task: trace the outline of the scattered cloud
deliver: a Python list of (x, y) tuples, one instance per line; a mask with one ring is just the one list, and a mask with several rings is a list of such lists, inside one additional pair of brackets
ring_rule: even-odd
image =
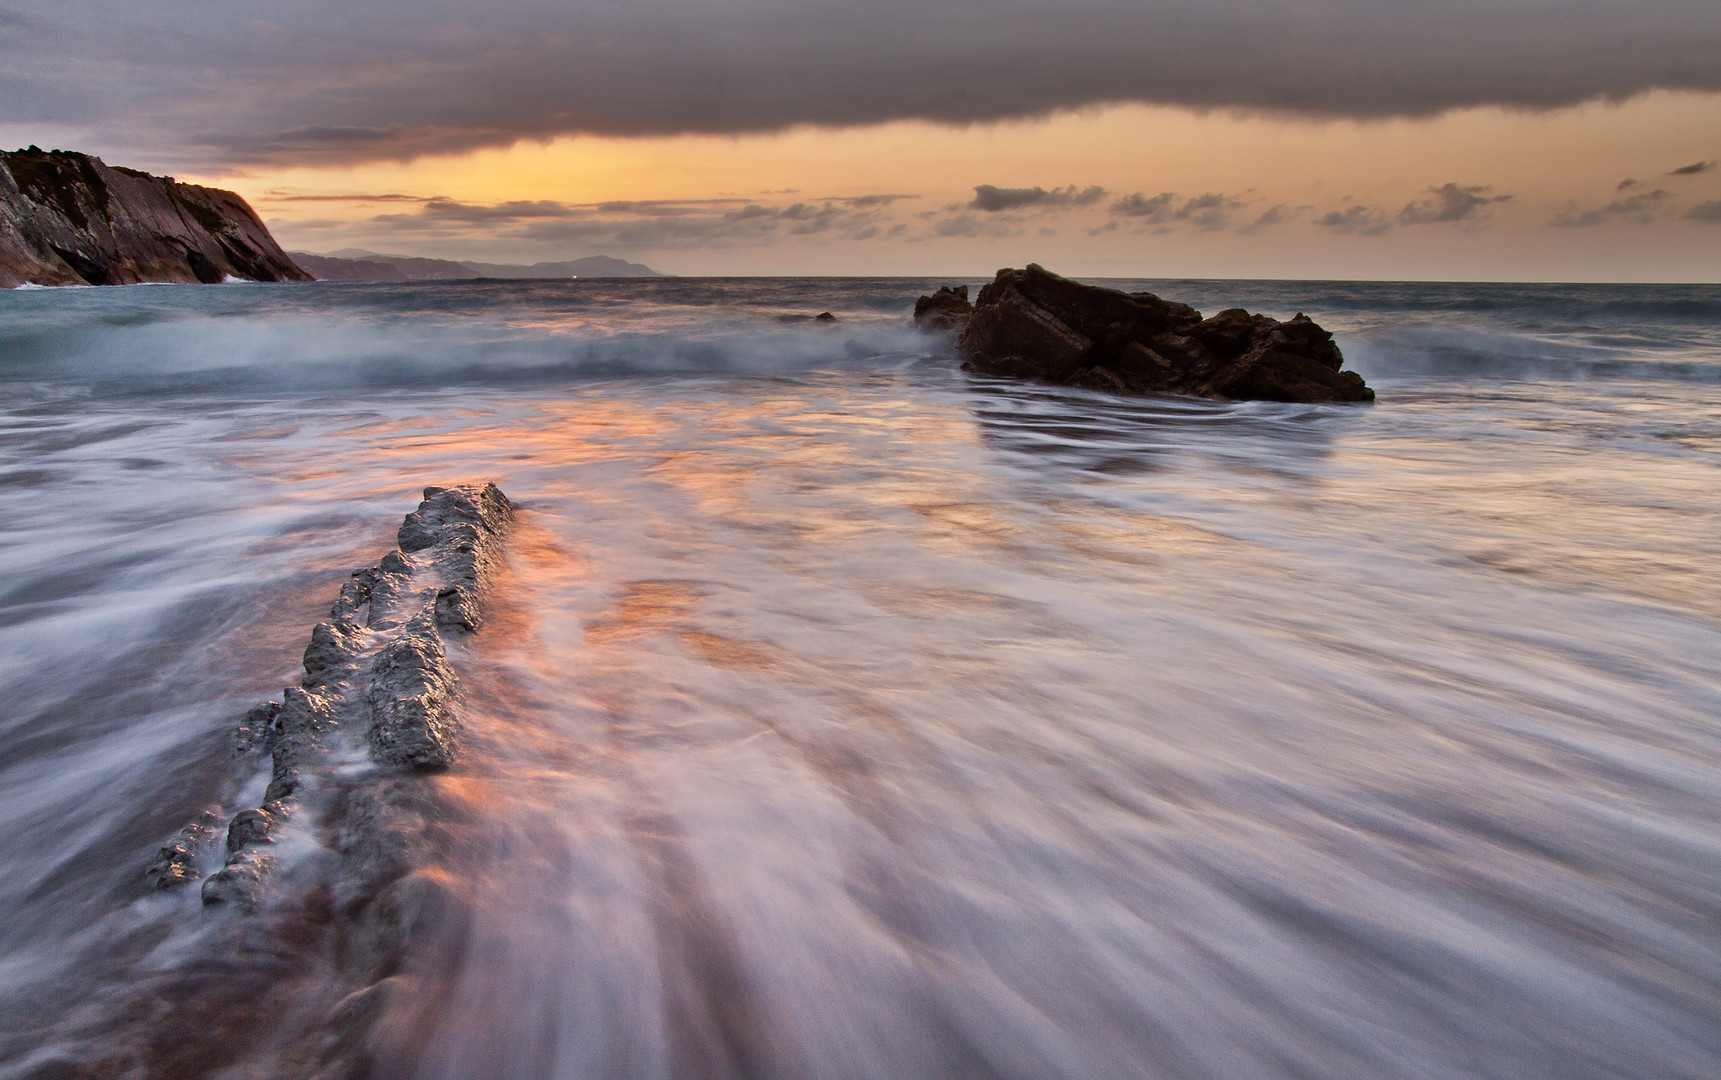
[(1598, 226), (1613, 221), (1628, 221), (1645, 225), (1653, 220), (1658, 204), (1671, 195), (1662, 188), (1621, 199), (1617, 199), (1601, 207), (1582, 209), (1575, 204), (1569, 204), (1557, 212), (1547, 223), (1552, 226), (1568, 228), (1581, 228)]
[(391, 202), (424, 203), (430, 202), (439, 197), (429, 196), (419, 196), (397, 193), (363, 194), (299, 194), (276, 189), (266, 192), (260, 201), (272, 203), (287, 202), (334, 202), (357, 203)]
[(841, 199), (848, 206), (859, 209), (888, 206), (895, 201), (920, 198), (916, 195), (906, 194), (873, 194)]
[(572, 204), (549, 201), (512, 201), (480, 206), (445, 198), (428, 198), (413, 212), (378, 214), (360, 224), (364, 231), (403, 244), (419, 241), (497, 241), (561, 247), (599, 245), (618, 250), (682, 249), (768, 243), (790, 238), (863, 240), (902, 234), (880, 214), (902, 195), (887, 194), (798, 201), (784, 205), (734, 199), (656, 200)]
[(1037, 186), (1029, 188), (1002, 188), (988, 184), (974, 186), (975, 195), (965, 208), (991, 213), (1025, 209), (1061, 209), (1094, 205), (1108, 194), (1104, 188), (1097, 186), (1079, 188), (1075, 185), (1047, 190)]
[(579, 213), (575, 209), (559, 202), (545, 201), (510, 201), (487, 206), (468, 204), (445, 198), (436, 198), (425, 201), (419, 212), (424, 217), (443, 221), (476, 224), (508, 222), (524, 219), (569, 217)]
[(1176, 213), (1177, 220), (1187, 220), (1200, 231), (1211, 231), (1224, 228), (1229, 224), (1232, 213), (1243, 205), (1242, 201), (1216, 192), (1190, 198)]
[(1002, 238), (1021, 235), (1023, 230), (1006, 219), (984, 218), (965, 213), (935, 221), (929, 236), (939, 238)]
[(1239, 226), (1237, 232), (1245, 234), (1254, 234), (1269, 228), (1287, 223), (1299, 214), (1299, 209), (1277, 204), (1265, 210), (1252, 220)]
[(1701, 161), (1671, 170), (1665, 175), (1672, 176), (1684, 176), (1700, 174), (1714, 169), (1718, 166), (1716, 161)]
[(1109, 208), (1111, 214), (1138, 220), (1145, 224), (1167, 226), (1180, 223), (1190, 224), (1198, 231), (1213, 231), (1227, 227), (1236, 211), (1246, 204), (1237, 196), (1211, 192), (1179, 201), (1177, 193), (1165, 192), (1149, 197), (1144, 192), (1136, 192), (1114, 201)]
[(1177, 195), (1171, 192), (1166, 192), (1150, 197), (1141, 192), (1135, 192), (1114, 202), (1110, 208), (1111, 213), (1124, 216), (1142, 218), (1157, 222), (1169, 219), (1170, 214), (1174, 211)]
[(730, 198), (679, 200), (612, 200), (590, 205), (598, 212), (606, 214), (632, 214), (656, 217), (681, 216), (710, 212), (711, 208), (734, 207), (744, 205), (746, 200)]
[(1377, 206), (1365, 204), (1356, 204), (1340, 210), (1333, 210), (1315, 219), (1315, 224), (1329, 229), (1335, 232), (1368, 236), (1382, 235), (1392, 227), (1392, 222), (1384, 209)]
[(1483, 215), (1492, 204), (1511, 201), (1512, 195), (1490, 195), (1490, 188), (1483, 186), (1467, 186), (1449, 182), (1438, 187), (1430, 187), (1426, 190), (1432, 197), (1407, 203), (1398, 215), (1398, 223), (1406, 225), (1453, 223), (1474, 220)]
[(1642, 182), (1634, 178), (1628, 178), (1619, 182), (1616, 186), (1616, 191), (1624, 191), (1637, 186)]
[(1721, 200), (1713, 200), (1693, 206), (1682, 215), (1683, 219), (1695, 221), (1705, 224), (1721, 225)]

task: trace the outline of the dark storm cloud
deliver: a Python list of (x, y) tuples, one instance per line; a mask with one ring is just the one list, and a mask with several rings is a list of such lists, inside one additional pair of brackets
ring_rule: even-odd
[(1483, 215), (1492, 204), (1511, 201), (1512, 195), (1491, 195), (1488, 186), (1466, 186), (1450, 182), (1438, 187), (1431, 187), (1426, 190), (1431, 197), (1409, 203), (1399, 212), (1398, 223), (1408, 225), (1453, 223), (1477, 219)]
[(1560, 210), (1548, 221), (1549, 225), (1566, 228), (1584, 228), (1597, 226), (1615, 221), (1626, 221), (1641, 224), (1651, 223), (1660, 203), (1672, 194), (1662, 188), (1651, 191), (1613, 201), (1605, 205), (1586, 209), (1570, 204)]
[(1707, 224), (1721, 225), (1721, 200), (1715, 200), (1699, 204), (1690, 208), (1681, 216), (1685, 219)]
[(1666, 174), (1670, 176), (1685, 176), (1703, 173), (1714, 169), (1718, 163), (1714, 161), (1700, 161), (1695, 163), (1671, 170)]
[(1053, 110), (1124, 101), (1349, 117), (1425, 115), (1456, 107), (1491, 104), (1537, 108), (1628, 96), (1654, 87), (1721, 90), (1721, 22), (1713, 0), (1567, 0), (1552, 20), (1544, 0), (1246, 0), (954, 0), (929, 21), (925, 4), (908, 0), (662, 0), (652, 3), (569, 3), (564, 0), (308, 0), (267, 6), (187, 0), (117, 5), (108, 0), (12, 0), (0, 13), (4, 120), (144, 164), (287, 161), (309, 163), (410, 157), (573, 133), (633, 135), (770, 131), (799, 123), (841, 126), (907, 118), (960, 123), (1045, 114)]
[(976, 185), (974, 199), (967, 204), (967, 208), (992, 213), (1022, 209), (1060, 209), (1093, 205), (1103, 199), (1107, 194), (1104, 188), (1097, 186), (1079, 188), (1075, 185), (1047, 190), (1037, 186), (1030, 188), (1002, 188), (988, 184)]

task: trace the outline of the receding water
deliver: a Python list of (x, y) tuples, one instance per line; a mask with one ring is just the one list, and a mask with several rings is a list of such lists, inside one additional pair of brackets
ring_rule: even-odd
[[(247, 1008), (254, 984), (222, 985), (196, 892), (149, 894), (141, 874), (160, 843), (229, 788), (228, 733), (239, 714), (293, 680), (307, 635), (349, 570), (376, 561), (423, 485), (494, 479), (523, 510), (489, 625), (462, 656), (469, 752), (434, 784), (446, 810), (433, 864), (465, 904), (459, 926), (409, 960), (372, 1075), (431, 1078), (678, 1077), (1704, 1078), (1721, 1072), (1721, 287), (1145, 283), (1210, 311), (1235, 304), (1323, 320), (1381, 396), (1373, 408), (1141, 399), (975, 378), (905, 322), (922, 282), (843, 280), (178, 287), (0, 292), (0, 1076), (297, 1077), (287, 1017)], [(237, 1022), (188, 1027), (159, 988), (197, 977), (229, 997)], [(298, 999), (319, 996), (315, 936), (257, 946)]]

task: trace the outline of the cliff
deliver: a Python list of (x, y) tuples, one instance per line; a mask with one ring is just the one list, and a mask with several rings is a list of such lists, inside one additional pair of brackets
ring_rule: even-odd
[(261, 281), (304, 281), (312, 278), (288, 257), (245, 201), (233, 192), (182, 183), (135, 170), (108, 166), (95, 156), (33, 148), (0, 154), (0, 287), (10, 288), (27, 282), (43, 285), (101, 285), (152, 282), (218, 283), (230, 277)]

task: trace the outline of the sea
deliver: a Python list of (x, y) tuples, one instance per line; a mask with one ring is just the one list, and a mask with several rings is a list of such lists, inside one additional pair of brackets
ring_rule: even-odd
[[(221, 977), (202, 952), (223, 913), (142, 878), (158, 847), (231, 788), (230, 732), (243, 712), (295, 680), (309, 632), (351, 571), (377, 562), (426, 485), (495, 481), (520, 509), (487, 626), (461, 655), (466, 754), (433, 782), (458, 819), (427, 856), (466, 903), (460, 933), (410, 959), (407, 1025), (364, 1075), (442, 1080), (638, 1077), (1709, 1080), (1721, 1075), (1721, 286), (1101, 280), (1197, 305), (1313, 316), (1379, 394), (1374, 405), (1308, 405), (1124, 396), (964, 373), (949, 340), (911, 327), (914, 298), (952, 279), (653, 279), (26, 289), (0, 293), (0, 1078), (296, 1077), (275, 1044), (280, 1015), (209, 1026), (183, 1023), (159, 988)], [(323, 959), (314, 937), (276, 942), (268, 960), (314, 1000)]]

